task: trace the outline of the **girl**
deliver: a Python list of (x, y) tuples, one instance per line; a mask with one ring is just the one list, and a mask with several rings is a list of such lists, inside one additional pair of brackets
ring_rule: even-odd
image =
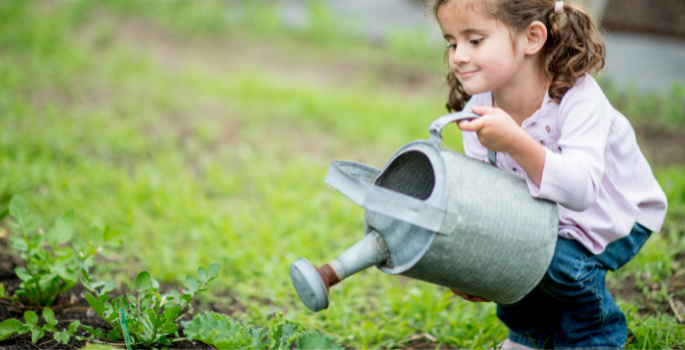
[[(451, 89), (447, 106), (450, 111), (472, 111), (483, 117), (458, 124), (463, 133), (465, 154), (483, 161), (495, 161), (496, 165), (525, 176), (532, 197), (558, 202), (559, 236), (553, 260), (544, 278), (532, 292), (518, 303), (497, 306), (497, 315), (509, 330), (509, 338), (501, 345), (505, 348), (623, 348), (627, 335), (626, 319), (605, 287), (605, 276), (608, 270), (614, 271), (632, 259), (653, 231), (659, 231), (667, 210), (666, 198), (636, 142), (635, 134), (627, 119), (612, 107), (591, 75), (603, 68), (605, 52), (603, 40), (588, 14), (578, 7), (548, 0), (439, 0), (432, 3), (431, 8), (449, 45), (447, 56), (450, 72), (447, 79)], [(488, 300), (454, 291), (468, 301), (484, 301)]]

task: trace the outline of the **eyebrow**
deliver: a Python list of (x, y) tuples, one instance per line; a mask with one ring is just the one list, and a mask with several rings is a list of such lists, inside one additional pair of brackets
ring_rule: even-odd
[[(483, 33), (485, 30), (480, 29), (468, 28), (460, 32), (460, 34), (481, 33)], [(442, 36), (446, 39), (453, 38), (453, 35), (449, 34), (446, 34)]]
[(468, 28), (460, 32), (460, 34), (464, 34), (480, 32), (484, 32), (484, 30), (471, 28)]

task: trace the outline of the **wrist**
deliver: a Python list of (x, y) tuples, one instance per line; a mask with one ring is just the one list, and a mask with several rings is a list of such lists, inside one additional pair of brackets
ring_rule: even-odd
[(506, 151), (508, 154), (514, 158), (516, 158), (521, 155), (525, 155), (525, 154), (530, 152), (531, 148), (535, 146), (540, 147), (530, 135), (521, 129), (517, 129), (517, 132), (513, 136), (512, 142)]

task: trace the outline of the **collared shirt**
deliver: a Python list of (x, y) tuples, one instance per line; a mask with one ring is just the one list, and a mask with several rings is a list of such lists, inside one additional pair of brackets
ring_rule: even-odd
[[(667, 211), (666, 196), (656, 180), (647, 161), (638, 147), (634, 130), (625, 116), (613, 108), (592, 76), (586, 74), (563, 97), (560, 104), (554, 103), (546, 94), (540, 109), (522, 123), (522, 128), (545, 148), (546, 154), (541, 183), (539, 187), (508, 154), (497, 152), (497, 166), (524, 175), (530, 192), (533, 197), (557, 202), (559, 218), (559, 237), (576, 240), (596, 255), (602, 253), (608, 244), (628, 235), (636, 221), (652, 231), (660, 231)], [(463, 132), (464, 149), (467, 156), (487, 162), (487, 149), (481, 145), (475, 132)], [(463, 111), (471, 111), (471, 106), (492, 106), (492, 94), (489, 92), (472, 96)]]

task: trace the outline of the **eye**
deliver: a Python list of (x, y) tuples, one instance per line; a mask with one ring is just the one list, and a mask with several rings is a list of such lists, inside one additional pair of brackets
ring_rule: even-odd
[(470, 41), (470, 42), (472, 45), (476, 45), (480, 44), (483, 39), (481, 38), (479, 39), (475, 39)]
[(447, 47), (452, 50), (456, 50), (457, 44), (451, 44)]

